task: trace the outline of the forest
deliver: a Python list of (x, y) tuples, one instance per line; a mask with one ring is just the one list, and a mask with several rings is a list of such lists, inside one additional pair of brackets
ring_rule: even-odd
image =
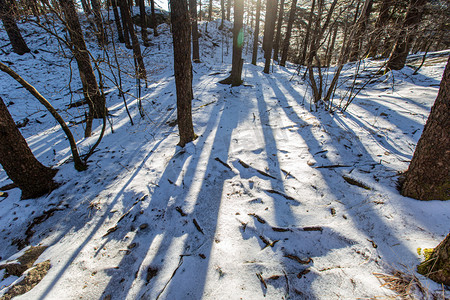
[(450, 48), (450, 3), (445, 0), (264, 0), (37, 0), (0, 0), (0, 242), (0, 300), (19, 299), (450, 299)]

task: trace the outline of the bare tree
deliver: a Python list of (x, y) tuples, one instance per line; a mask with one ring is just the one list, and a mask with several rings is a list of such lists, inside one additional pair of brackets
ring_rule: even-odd
[(253, 48), (252, 57), (252, 64), (255, 65), (257, 61), (258, 47), (260, 24), (261, 1), (262, 0), (257, 0), (256, 11), (256, 20), (254, 32)]
[(145, 4), (144, 0), (139, 0), (140, 22), (141, 20), (141, 34), (143, 42), (145, 47), (147, 47), (149, 46), (147, 29), (147, 18), (145, 8)]
[(119, 12), (117, 6), (117, 1), (119, 0), (111, 0), (111, 4), (113, 8), (114, 19), (116, 26), (116, 30), (117, 28), (119, 42), (124, 43), (125, 41), (123, 33)]
[(360, 20), (355, 24), (356, 28), (352, 43), (353, 44), (349, 59), (351, 61), (355, 61), (359, 59), (360, 54), (360, 50), (362, 47), (362, 41), (363, 41), (370, 15), (371, 14), (372, 6), (373, 1), (369, 1), (367, 5), (364, 6), (364, 11), (362, 12)]
[(263, 72), (267, 74), (269, 73), (270, 69), (271, 60), (272, 54), (273, 38), (274, 34), (276, 17), (277, 9), (277, 0), (267, 0), (266, 5), (266, 13), (264, 33), (264, 39), (263, 46), (265, 61), (265, 66)]
[(158, 24), (157, 22), (155, 10), (155, 4), (154, 0), (150, 0), (151, 5), (152, 23), (154, 35), (155, 37), (159, 35), (157, 29)]
[(296, 12), (297, 0), (292, 0), (292, 3), (289, 18), (287, 27), (286, 34), (283, 44), (282, 53), (280, 64), (281, 66), (285, 66), (288, 54), (290, 43), (291, 34), (294, 21)]
[(77, 63), (82, 84), (84, 96), (88, 103), (89, 111), (86, 123), (85, 136), (88, 137), (91, 135), (92, 125), (92, 118), (103, 118), (107, 113), (105, 105), (105, 99), (99, 89), (93, 70), (84, 39), (83, 34), (73, 0), (60, 0), (60, 4), (65, 16), (66, 23), (72, 45), (72, 51)]
[(19, 29), (15, 21), (13, 9), (8, 0), (0, 0), (0, 18), (6, 31), (12, 46), (14, 52), (20, 55), (30, 52), (30, 50), (27, 45), (21, 34)]
[(234, 16), (233, 39), (233, 49), (232, 64), (232, 68), (230, 76), (219, 82), (225, 84), (230, 84), (233, 86), (238, 86), (242, 84), (242, 78), (241, 80), (243, 63), (242, 56), (242, 51), (244, 38), (242, 29), (243, 27), (244, 0), (234, 0)]
[(198, 30), (197, 13), (197, 7), (196, 0), (189, 0), (189, 4), (190, 14), (192, 25), (191, 32), (192, 30), (192, 58), (194, 62), (200, 62), (199, 45), (199, 34)]
[(273, 59), (274, 61), (278, 61), (278, 55), (281, 37), (281, 31), (283, 22), (284, 6), (284, 0), (280, 0), (280, 5), (277, 24), (277, 29), (276, 33), (275, 38), (273, 49)]
[(52, 169), (41, 164), (34, 156), (17, 127), (1, 97), (0, 98), (0, 162), (10, 179), (21, 189), (22, 193), (21, 198), (24, 199), (35, 198), (50, 192), (57, 186), (53, 179), (57, 172), (57, 169)]
[(180, 137), (179, 146), (183, 147), (188, 143), (192, 141), (196, 138), (193, 127), (192, 118), (192, 109), (191, 104), (193, 96), (192, 91), (192, 70), (190, 44), (190, 34), (191, 34), (187, 1), (183, 0), (171, 0), (170, 4), (171, 8), (171, 17), (173, 37), (174, 61), (175, 78), (177, 95), (177, 120)]
[(92, 7), (94, 16), (94, 21), (96, 25), (97, 29), (97, 33), (96, 33), (98, 41), (100, 46), (103, 46), (107, 44), (107, 38), (106, 33), (104, 29), (100, 6), (98, 0), (91, 0)]
[(383, 0), (380, 6), (378, 17), (375, 24), (375, 28), (372, 33), (370, 37), (369, 47), (368, 54), (369, 57), (374, 57), (377, 53), (378, 48), (379, 44), (379, 40), (381, 39), (383, 32), (383, 28), (387, 25), (390, 15), (389, 10), (392, 5), (394, 0)]

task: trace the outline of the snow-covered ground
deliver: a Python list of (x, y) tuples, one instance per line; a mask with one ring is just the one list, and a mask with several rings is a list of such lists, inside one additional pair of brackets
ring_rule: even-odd
[[(117, 89), (109, 79), (118, 71), (102, 63), (111, 122), (97, 152), (90, 158), (88, 171), (76, 172), (70, 159), (69, 144), (58, 125), (37, 101), (6, 74), (0, 74), (0, 95), (16, 121), (30, 120), (21, 130), (34, 154), (42, 163), (59, 169), (56, 179), (61, 185), (49, 195), (37, 199), (21, 201), (19, 189), (9, 190), (7, 198), (0, 198), (0, 260), (20, 255), (17, 245), (42, 245), (49, 246), (35, 263), (50, 260), (51, 268), (39, 285), (17, 299), (261, 299), (365, 299), (397, 297), (379, 276), (393, 274), (398, 270), (409, 276), (417, 276), (428, 294), (411, 291), (412, 296), (424, 298), (443, 292), (443, 287), (417, 274), (414, 269), (423, 258), (417, 248), (434, 248), (450, 231), (450, 203), (441, 201), (423, 202), (400, 196), (396, 188), (398, 173), (406, 170), (438, 90), (446, 59), (427, 64), (415, 75), (410, 67), (380, 77), (362, 90), (345, 113), (316, 110), (310, 104), (310, 89), (292, 65), (285, 68), (274, 65), (272, 74), (264, 74), (261, 54), (257, 66), (250, 65), (251, 47), (244, 44), (244, 85), (232, 88), (218, 83), (231, 69), (231, 35), (216, 29), (221, 22), (202, 23), (201, 63), (194, 64), (193, 120), (198, 139), (183, 149), (177, 147), (176, 100), (171, 39), (168, 25), (159, 25), (159, 37), (152, 37), (150, 48), (142, 48), (148, 75), (148, 86), (141, 82), (141, 100), (146, 116), (139, 117), (136, 81), (125, 73), (133, 73), (132, 51), (116, 44), (126, 99), (135, 125), (131, 125)], [(19, 56), (11, 52), (5, 31), (0, 31), (1, 59), (42, 92), (70, 124), (82, 153), (86, 152), (100, 134), (101, 124), (96, 120), (93, 138), (83, 139), (84, 107), (67, 109), (67, 104), (81, 99), (81, 86), (76, 65), (60, 47), (57, 40), (33, 25), (19, 24), (32, 53)], [(91, 33), (86, 40), (94, 57), (103, 57)], [(376, 70), (381, 62), (366, 60), (367, 72)], [(11, 183), (4, 171), (0, 169), (0, 187)], [(8, 277), (0, 285), (3, 293), (16, 278)], [(355, 65), (345, 67), (343, 78), (352, 76)], [(370, 190), (348, 183), (357, 180)]]

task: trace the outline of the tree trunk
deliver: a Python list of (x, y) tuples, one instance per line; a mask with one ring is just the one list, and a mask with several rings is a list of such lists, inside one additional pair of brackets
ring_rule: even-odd
[(439, 92), (416, 148), (408, 170), (405, 175), (401, 190), (402, 195), (421, 200), (450, 200), (450, 117), (450, 56), (440, 85)]
[(261, 0), (257, 0), (256, 15), (256, 19), (254, 33), (253, 47), (252, 58), (252, 64), (255, 65), (256, 65), (257, 60), (258, 48), (259, 33), (260, 27), (260, 20), (261, 4)]
[(399, 35), (389, 58), (386, 68), (386, 70), (399, 70), (403, 68), (413, 40), (414, 40), (415, 31), (417, 27), (421, 20), (424, 6), (427, 0), (411, 0), (405, 19), (403, 23), (401, 31)]
[(190, 31), (189, 13), (186, 0), (170, 0), (171, 12), (171, 17), (173, 37), (174, 61), (175, 78), (177, 99), (177, 119), (180, 138), (179, 146), (183, 147), (188, 143), (192, 141), (196, 138), (193, 127), (192, 118), (192, 111), (191, 104), (193, 96), (192, 91), (192, 72), (190, 38), (191, 30)]
[(145, 4), (144, 0), (139, 0), (139, 5), (141, 24), (141, 34), (144, 46), (147, 47), (149, 46), (147, 28), (147, 18), (145, 8)]
[(232, 64), (232, 68), (230, 76), (223, 80), (218, 83), (225, 84), (230, 84), (233, 86), (238, 86), (242, 84), (242, 79), (241, 79), (243, 64), (242, 54), (243, 42), (244, 42), (243, 27), (244, 0), (234, 0), (234, 16), (233, 39), (233, 49)]
[(283, 21), (284, 7), (284, 0), (281, 0), (277, 24), (277, 30), (275, 39), (274, 43), (273, 52), (273, 59), (274, 61), (278, 61), (278, 55), (281, 37), (281, 30)]
[(152, 22), (152, 23), (154, 35), (155, 37), (159, 35), (157, 31), (157, 26), (158, 26), (156, 18), (155, 9), (154, 0), (152, 0), (150, 1), (151, 5)]
[(375, 28), (371, 36), (369, 44), (368, 57), (375, 57), (377, 53), (379, 42), (381, 38), (382, 33), (383, 29), (387, 24), (389, 20), (389, 9), (393, 4), (392, 5), (393, 0), (383, 0), (380, 6), (380, 9), (379, 14), (377, 20), (375, 24)]
[(64, 13), (72, 45), (73, 45), (72, 50), (78, 66), (80, 77), (82, 83), (84, 96), (88, 103), (89, 110), (85, 132), (85, 136), (90, 137), (91, 133), (92, 118), (103, 118), (107, 113), (105, 105), (105, 99), (100, 92), (91, 64), (90, 59), (84, 39), (83, 34), (73, 0), (60, 0), (61, 7)]
[(14, 19), (14, 15), (13, 10), (11, 6), (7, 0), (0, 0), (0, 17), (8, 36), (12, 46), (14, 52), (20, 55), (30, 52), (30, 50), (26, 44)]
[(119, 42), (124, 43), (125, 41), (121, 24), (119, 12), (117, 6), (117, 0), (111, 0), (111, 4), (113, 8), (114, 18), (118, 34), (118, 36)]
[(58, 170), (52, 169), (41, 164), (35, 157), (29, 148), (25, 140), (17, 128), (15, 123), (8, 111), (6, 106), (0, 96), (0, 162), (10, 179), (21, 189), (22, 193), (21, 198), (23, 199), (36, 198), (52, 191), (57, 186), (53, 179)]
[(263, 72), (267, 74), (269, 73), (270, 69), (271, 60), (272, 54), (273, 38), (274, 34), (276, 17), (277, 9), (277, 0), (267, 0), (266, 5), (266, 10), (265, 27), (264, 36), (265, 44), (263, 41), (263, 46), (265, 62), (265, 66)]
[(364, 5), (362, 13), (361, 12), (361, 17), (358, 21), (356, 25), (356, 29), (354, 37), (352, 42), (353, 46), (351, 52), (349, 61), (355, 61), (359, 59), (362, 42), (364, 38), (367, 25), (370, 15), (372, 8), (373, 1), (372, 0), (370, 1), (366, 1), (366, 5)]
[(197, 12), (197, 7), (196, 0), (189, 0), (189, 6), (192, 25), (191, 32), (192, 30), (192, 58), (195, 63), (200, 62), (199, 51), (199, 35), (198, 31)]
[(89, 17), (92, 12), (90, 7), (87, 1), (88, 0), (81, 0), (82, 7), (84, 12), (87, 18), (88, 17)]
[(144, 63), (142, 56), (139, 42), (134, 30), (133, 24), (132, 22), (129, 8), (125, 5), (121, 5), (121, 12), (123, 8), (123, 17), (124, 17), (123, 21), (124, 25), (126, 23), (128, 28), (132, 43), (133, 54), (135, 62), (135, 66), (136, 74), (137, 78), (145, 80), (147, 79), (146, 71)]
[(231, 4), (232, 0), (227, 0), (227, 11), (226, 18), (229, 22), (230, 21), (231, 9)]
[(132, 49), (131, 43), (130, 40), (130, 30), (129, 25), (127, 21), (126, 15), (126, 11), (128, 11), (128, 5), (127, 0), (116, 0), (119, 1), (120, 12), (122, 21), (125, 44), (125, 45), (127, 49)]
[(429, 258), (418, 266), (418, 273), (419, 273), (431, 279), (436, 282), (441, 283), (445, 285), (450, 286), (450, 234), (448, 234), (444, 240), (435, 248)]
[(331, 44), (329, 48), (329, 50), (326, 57), (326, 66), (328, 67), (331, 65), (332, 61), (333, 52), (336, 39), (337, 35), (338, 27), (336, 23), (334, 26), (332, 40), (331, 39)]
[(219, 28), (220, 30), (223, 29), (226, 12), (225, 9), (225, 0), (220, 0), (221, 8), (221, 24)]
[(213, 1), (211, 0), (209, 2), (209, 8), (208, 17), (208, 21), (212, 21), (213, 5)]
[(315, 0), (312, 0), (311, 8), (310, 13), (308, 18), (308, 22), (304, 41), (303, 48), (302, 52), (299, 58), (299, 64), (304, 66), (306, 58), (307, 50), (309, 43), (310, 33), (313, 20), (315, 5)]
[(99, 0), (91, 0), (94, 16), (94, 21), (96, 25), (97, 29), (97, 33), (96, 33), (99, 45), (103, 46), (107, 44), (107, 37), (103, 26), (103, 22), (101, 12), (100, 5), (98, 1)]
[(292, 0), (292, 3), (288, 22), (286, 34), (283, 44), (281, 61), (280, 62), (280, 66), (285, 66), (288, 54), (292, 29), (293, 23), (295, 18), (296, 10), (297, 0)]

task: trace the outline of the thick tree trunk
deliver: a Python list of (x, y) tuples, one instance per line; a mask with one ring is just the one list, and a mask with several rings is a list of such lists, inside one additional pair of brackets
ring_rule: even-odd
[(187, 1), (183, 0), (171, 0), (170, 4), (171, 8), (171, 17), (173, 37), (174, 61), (175, 78), (177, 99), (177, 120), (180, 137), (179, 146), (183, 147), (188, 143), (192, 141), (196, 138), (193, 127), (192, 118), (192, 111), (191, 104), (193, 96), (192, 91), (192, 70), (191, 57), (190, 34), (191, 34)]
[(435, 248), (429, 258), (418, 266), (418, 273), (419, 273), (431, 279), (436, 282), (446, 284), (444, 285), (450, 286), (450, 234), (448, 234), (444, 240)]
[(144, 63), (142, 56), (139, 42), (134, 30), (133, 24), (132, 22), (129, 8), (125, 5), (121, 5), (121, 12), (123, 9), (123, 23), (127, 25), (131, 39), (132, 43), (133, 55), (134, 56), (136, 73), (137, 78), (145, 80), (147, 79), (146, 71)]
[(99, 45), (103, 46), (107, 44), (107, 37), (104, 28), (103, 23), (100, 6), (98, 0), (91, 0), (94, 16), (94, 21), (96, 25), (97, 29), (97, 33), (96, 33)]
[(272, 54), (273, 38), (274, 34), (276, 17), (277, 9), (277, 4), (278, 4), (277, 0), (267, 0), (266, 5), (266, 14), (265, 23), (264, 38), (265, 44), (263, 41), (263, 46), (265, 62), (265, 66), (263, 72), (267, 74), (269, 73), (270, 69), (271, 60)]
[(282, 53), (282, 55), (280, 63), (281, 66), (285, 66), (287, 59), (290, 43), (292, 28), (295, 17), (296, 11), (297, 0), (292, 0), (292, 3), (288, 22), (286, 34), (283, 44)]
[(155, 4), (154, 0), (150, 0), (151, 6), (152, 22), (154, 35), (155, 37), (159, 35), (157, 29), (158, 24), (157, 23), (155, 11)]
[(0, 162), (10, 179), (22, 190), (22, 199), (36, 198), (45, 194), (53, 190), (57, 186), (53, 179), (58, 170), (49, 168), (41, 164), (35, 157), (29, 148), (25, 140), (17, 128), (15, 123), (8, 111), (6, 106), (0, 96)]
[(125, 41), (123, 33), (119, 12), (117, 6), (117, 0), (111, 0), (111, 4), (113, 8), (114, 18), (114, 19), (116, 26), (117, 29), (119, 42), (124, 43)]
[(105, 100), (100, 91), (91, 64), (90, 59), (84, 39), (83, 34), (73, 0), (59, 0), (64, 13), (72, 45), (73, 45), (72, 50), (77, 63), (82, 84), (84, 97), (88, 101), (89, 111), (85, 133), (86, 138), (91, 135), (91, 130), (92, 118), (103, 118), (107, 113), (105, 105)]
[(258, 48), (259, 35), (260, 25), (260, 20), (261, 4), (261, 0), (257, 0), (256, 15), (256, 19), (254, 33), (253, 47), (252, 58), (252, 64), (255, 65), (256, 65), (257, 60)]
[(273, 49), (273, 59), (274, 61), (278, 61), (278, 56), (280, 43), (281, 37), (281, 30), (283, 21), (284, 7), (284, 0), (281, 0), (280, 5), (277, 23), (277, 29), (276, 33), (275, 38)]
[(402, 195), (421, 200), (450, 200), (450, 105), (450, 56), (440, 85), (439, 92), (416, 148), (408, 170), (405, 175), (404, 181), (401, 189)]
[(196, 0), (189, 0), (189, 4), (190, 14), (192, 25), (191, 32), (192, 30), (192, 58), (195, 63), (200, 62), (199, 49), (199, 34), (198, 30), (197, 13), (197, 7)]
[(0, 17), (1, 19), (10, 41), (14, 52), (20, 55), (30, 52), (30, 50), (26, 44), (14, 19), (14, 15), (13, 10), (11, 6), (7, 0), (0, 0)]
[(234, 0), (234, 16), (233, 39), (233, 45), (232, 68), (231, 73), (229, 77), (219, 82), (225, 84), (230, 84), (233, 86), (238, 86), (242, 84), (242, 79), (241, 79), (243, 63), (242, 52), (244, 37), (242, 27), (243, 29), (243, 20), (244, 4), (244, 0)]
[(386, 68), (388, 70), (399, 70), (403, 68), (406, 62), (406, 59), (413, 41), (415, 32), (416, 29), (421, 20), (424, 6), (427, 0), (411, 0), (405, 19), (402, 26), (402, 29), (399, 35), (389, 58)]

